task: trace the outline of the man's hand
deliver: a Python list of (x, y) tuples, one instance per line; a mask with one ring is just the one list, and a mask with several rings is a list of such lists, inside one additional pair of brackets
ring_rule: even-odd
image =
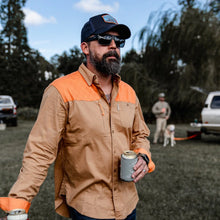
[(140, 156), (138, 157), (138, 161), (134, 167), (134, 173), (132, 174), (132, 178), (133, 178), (135, 183), (137, 182), (145, 176), (148, 172), (148, 170), (149, 170), (147, 165), (144, 159)]
[(0, 220), (7, 220), (7, 217), (0, 217)]
[(162, 108), (161, 111), (161, 113), (165, 113), (166, 112), (166, 108)]

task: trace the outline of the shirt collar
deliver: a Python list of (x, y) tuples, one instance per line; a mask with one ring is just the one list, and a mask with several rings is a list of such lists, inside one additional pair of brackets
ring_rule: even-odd
[[(82, 63), (79, 67), (78, 71), (79, 71), (89, 86), (91, 86), (97, 78), (96, 74), (95, 74), (88, 69), (85, 65), (85, 64)], [(120, 82), (121, 78), (118, 74), (116, 74), (113, 76), (113, 80), (117, 85)]]

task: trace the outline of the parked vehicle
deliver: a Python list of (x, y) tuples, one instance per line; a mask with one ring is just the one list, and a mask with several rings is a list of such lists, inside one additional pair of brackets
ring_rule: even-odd
[(207, 134), (211, 134), (220, 135), (220, 91), (216, 91), (214, 92), (210, 92), (207, 97), (203, 108), (201, 114), (201, 123), (195, 122), (190, 124), (193, 127), (201, 128), (201, 132)]
[(14, 126), (17, 126), (17, 118), (16, 105), (12, 97), (7, 95), (0, 95), (0, 122), (2, 122), (6, 124), (10, 124)]

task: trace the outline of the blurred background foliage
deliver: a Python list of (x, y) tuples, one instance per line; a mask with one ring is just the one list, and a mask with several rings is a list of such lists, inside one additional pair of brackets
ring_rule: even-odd
[[(181, 7), (181, 11), (168, 10), (155, 16), (151, 16), (137, 36), (141, 49), (137, 51), (134, 47), (122, 57), (121, 77), (134, 88), (140, 100), (146, 121), (154, 120), (151, 110), (153, 104), (157, 99), (158, 92), (165, 92), (167, 101), (170, 103), (172, 110), (171, 120), (176, 123), (192, 121), (194, 118), (199, 116), (205, 100), (206, 96), (209, 91), (219, 90), (220, 84), (220, 0), (207, 1), (207, 4), (200, 4), (200, 0), (179, 0), (178, 3)], [(36, 50), (30, 47), (28, 43), (26, 28), (24, 24), (24, 14), (22, 10), (27, 0), (0, 0), (0, 23), (2, 27), (0, 34), (0, 94), (4, 94), (11, 95), (18, 103), (20, 107), (25, 107), (38, 108), (40, 103), (43, 92), (47, 85), (56, 78), (67, 74), (77, 70), (79, 65), (83, 62), (84, 56), (76, 45), (68, 51), (64, 51), (61, 55), (56, 54), (48, 61)]]

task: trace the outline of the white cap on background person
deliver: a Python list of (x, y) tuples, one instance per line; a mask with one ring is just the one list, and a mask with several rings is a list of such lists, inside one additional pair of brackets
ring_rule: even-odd
[(165, 98), (165, 93), (159, 93), (158, 96), (160, 98)]

